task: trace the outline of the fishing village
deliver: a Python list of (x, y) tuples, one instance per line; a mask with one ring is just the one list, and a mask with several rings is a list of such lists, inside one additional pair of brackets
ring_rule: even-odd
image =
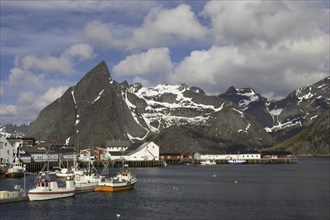
[[(164, 167), (171, 165), (209, 166), (231, 164), (235, 165), (244, 164), (296, 163), (298, 159), (289, 152), (267, 152), (251, 151), (214, 153), (206, 152), (190, 152), (183, 154), (173, 152), (171, 153), (161, 153), (160, 147), (153, 142), (136, 143), (132, 143), (128, 141), (106, 141), (105, 147), (95, 147), (93, 150), (89, 149), (50, 142), (38, 142), (33, 138), (7, 138), (1, 136), (0, 148), (1, 178), (22, 178), (22, 185), (13, 186), (14, 191), (0, 189), (0, 203), (16, 202), (29, 200), (31, 201), (55, 199), (73, 196), (77, 193), (100, 191), (112, 192), (133, 189), (134, 185), (138, 179), (130, 169), (132, 167)], [(26, 190), (25, 175), (36, 175), (34, 188)], [(108, 177), (108, 168), (120, 168), (121, 171), (116, 173), (116, 176)], [(59, 187), (57, 180), (65, 181), (65, 187)]]

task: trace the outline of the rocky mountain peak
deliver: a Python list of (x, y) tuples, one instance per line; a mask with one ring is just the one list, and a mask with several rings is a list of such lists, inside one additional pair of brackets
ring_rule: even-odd
[[(106, 65), (104, 60), (85, 75), (76, 85), (70, 88), (58, 99), (41, 111), (36, 121), (31, 124), (27, 135), (32, 136), (39, 140), (52, 140), (87, 147), (104, 146), (106, 140), (128, 140), (132, 142), (149, 140), (153, 141), (168, 152), (174, 152), (170, 149), (182, 152), (186, 150), (202, 150), (215, 152), (225, 148), (247, 148), (254, 149), (272, 145), (286, 135), (293, 135), (295, 126), (306, 126), (308, 121), (318, 117), (318, 113), (329, 107), (329, 78), (322, 82), (293, 92), (285, 99), (269, 103), (265, 98), (258, 94), (251, 88), (238, 89), (231, 87), (224, 94), (217, 96), (206, 95), (204, 91), (197, 87), (191, 87), (185, 84), (173, 85), (164, 84), (151, 87), (144, 87), (139, 83), (129, 84), (125, 81), (120, 84), (112, 79)], [(282, 135), (276, 131), (284, 131)]]

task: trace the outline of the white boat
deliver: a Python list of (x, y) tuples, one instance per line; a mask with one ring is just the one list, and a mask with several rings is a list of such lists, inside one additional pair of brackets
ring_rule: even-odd
[(75, 183), (77, 188), (79, 188), (94, 187), (98, 185), (98, 184), (104, 177), (99, 175), (97, 171), (93, 166), (92, 170), (90, 167), (90, 163), (89, 161), (88, 169), (85, 171), (81, 173), (76, 173), (75, 176)]
[(216, 162), (213, 160), (203, 160), (205, 161), (201, 161), (201, 165), (216, 165)]
[(95, 191), (100, 191), (111, 192), (127, 190), (132, 189), (137, 181), (137, 179), (131, 171), (120, 171), (122, 172), (118, 172), (116, 176), (106, 179), (102, 179), (101, 181), (96, 188)]
[(51, 179), (49, 175), (48, 168), (48, 164), (47, 166), (47, 171), (45, 172), (41, 171), (37, 177), (35, 181), (35, 185), (28, 193), (29, 200), (32, 201), (46, 200), (63, 198), (70, 197), (75, 195), (75, 188), (74, 179), (69, 177), (67, 177), (66, 181), (66, 185), (63, 187), (59, 187), (57, 182), (56, 179)]
[[(74, 165), (73, 166), (69, 168), (69, 164), (67, 160), (67, 168), (63, 167), (64, 168), (60, 168), (60, 170), (56, 170), (56, 177), (61, 178), (68, 178), (66, 177), (74, 178), (76, 174), (82, 175), (85, 170), (79, 170), (75, 160), (73, 162)], [(64, 163), (60, 162), (60, 167), (64, 165), (62, 164)]]
[(24, 168), (22, 163), (20, 162), (19, 158), (15, 157), (13, 164), (12, 163), (6, 172), (5, 171), (5, 176), (8, 177), (12, 178), (23, 177), (24, 175)]
[(240, 164), (244, 164), (246, 161), (247, 160), (240, 159), (231, 159), (227, 161), (229, 162), (227, 163), (236, 165)]

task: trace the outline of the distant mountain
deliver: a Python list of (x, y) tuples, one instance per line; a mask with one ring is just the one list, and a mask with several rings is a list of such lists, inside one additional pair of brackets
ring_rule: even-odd
[(229, 100), (239, 105), (244, 112), (253, 116), (272, 136), (277, 143), (281, 142), (298, 133), (311, 124), (314, 119), (330, 108), (330, 77), (328, 77), (316, 83), (296, 90), (292, 92), (285, 98), (281, 100), (270, 100), (258, 94), (251, 88), (238, 89), (231, 87), (223, 94), (219, 95), (219, 97)]
[(240, 110), (239, 106), (219, 97), (206, 95), (202, 89), (183, 84), (179, 85), (159, 85), (155, 87), (147, 88), (137, 83), (129, 86), (127, 82), (119, 83), (112, 79), (105, 62), (102, 62), (89, 72), (74, 86), (70, 88), (58, 99), (42, 110), (37, 119), (31, 125), (27, 135), (40, 140), (52, 140), (90, 147), (103, 146), (106, 140), (130, 140), (134, 142), (149, 140), (153, 140), (161, 147), (161, 151), (166, 152), (193, 150), (199, 149), (216, 151), (222, 148), (258, 148), (274, 145), (273, 140), (261, 126), (251, 117)]
[[(216, 153), (223, 150), (263, 149), (276, 145), (273, 149), (290, 150), (297, 154), (324, 155), (329, 155), (329, 142), (330, 76), (314, 84), (295, 90), (282, 100), (271, 100), (261, 96), (252, 88), (237, 89), (232, 86), (225, 93), (218, 96), (209, 96), (200, 88), (184, 84), (176, 85), (158, 85), (154, 87), (143, 87), (139, 82), (131, 85), (126, 81), (119, 83), (112, 79), (105, 62), (103, 61), (86, 74), (77, 84), (71, 87), (59, 98), (42, 110), (36, 120), (30, 124), (25, 136), (34, 137), (38, 140), (48, 140), (86, 147), (104, 146), (107, 140), (128, 140), (132, 142), (153, 141), (159, 145), (161, 152), (173, 152), (204, 151)], [(2, 128), (1, 133), (8, 132), (6, 128)], [(18, 129), (13, 127), (12, 132)]]
[(6, 137), (24, 137), (28, 130), (29, 126), (25, 124), (19, 126), (11, 124), (8, 124), (1, 127), (0, 128), (0, 135), (2, 135)]
[(297, 155), (322, 156), (330, 156), (330, 151), (329, 153), (330, 145), (330, 111), (329, 109), (321, 115), (316, 118), (312, 123), (312, 124), (296, 135), (280, 144), (276, 145), (269, 150), (288, 150), (292, 152)]

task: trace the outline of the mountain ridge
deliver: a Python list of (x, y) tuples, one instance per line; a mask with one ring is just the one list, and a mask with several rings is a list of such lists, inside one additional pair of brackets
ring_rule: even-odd
[(273, 146), (295, 135), (311, 124), (313, 120), (329, 108), (329, 86), (330, 76), (316, 83), (291, 92), (286, 98), (278, 101), (268, 99), (255, 92), (252, 88), (237, 89), (232, 86), (223, 94), (216, 96), (207, 95), (202, 89), (184, 84), (174, 85), (163, 84), (152, 87), (143, 87), (140, 83), (128, 84), (126, 80), (120, 84), (112, 79), (106, 63), (103, 61), (88, 72), (76, 85), (71, 87), (59, 98), (42, 110), (36, 120), (30, 124), (27, 136), (33, 136), (39, 140), (51, 140), (74, 145), (89, 147), (104, 146), (106, 140), (128, 140), (132, 142), (153, 141), (160, 146), (163, 152), (175, 152), (195, 151), (199, 150), (216, 152), (226, 148), (237, 149), (260, 149)]

